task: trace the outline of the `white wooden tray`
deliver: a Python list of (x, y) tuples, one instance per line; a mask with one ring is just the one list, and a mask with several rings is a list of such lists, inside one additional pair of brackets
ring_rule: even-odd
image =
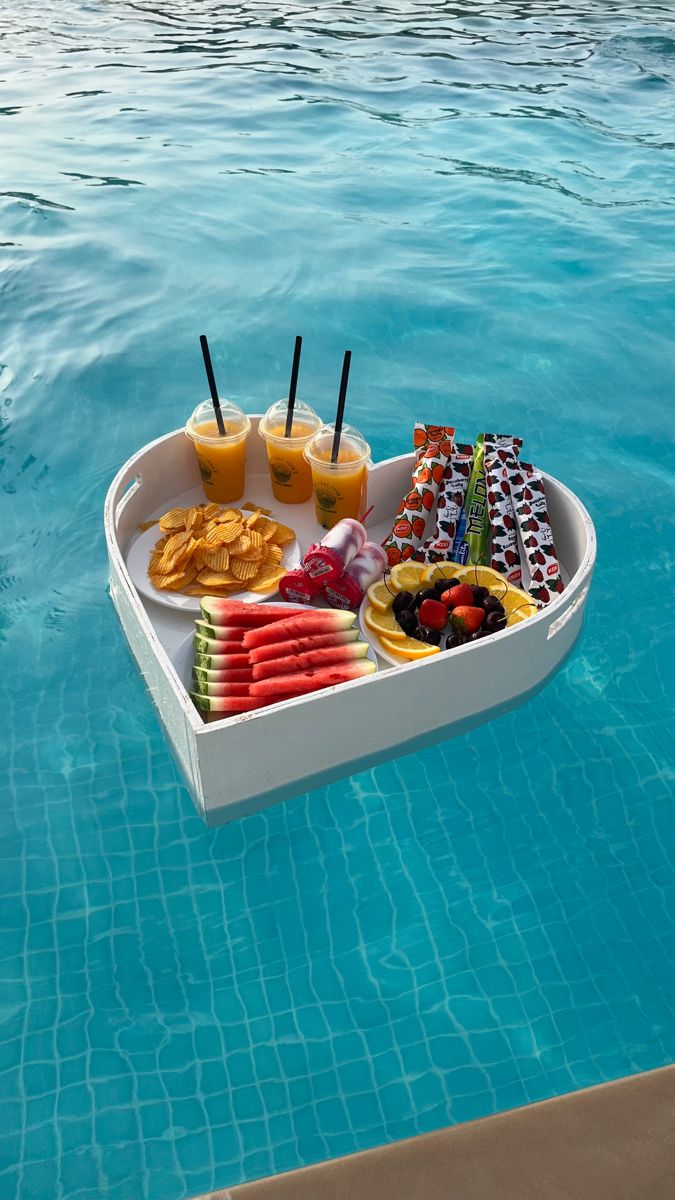
[[(543, 686), (567, 656), (579, 634), (597, 549), (593, 524), (585, 508), (571, 491), (550, 476), (544, 476), (553, 533), (567, 585), (565, 592), (533, 618), (455, 651), (395, 667), (380, 660), (378, 674), (308, 696), (204, 725), (170, 660), (189, 632), (195, 614), (161, 606), (138, 593), (124, 563), (141, 523), (164, 513), (180, 494), (183, 503), (203, 499), (193, 446), (180, 429), (144, 447), (121, 468), (107, 492), (104, 518), (110, 566), (110, 591), (116, 611), (197, 806), (210, 826), (232, 820), (330, 781), (460, 733), (518, 705)], [(270, 508), (296, 530), (301, 553), (324, 533), (315, 521), (312, 504), (280, 506), (272, 498), (263, 443), (257, 435), (258, 417), (252, 417), (245, 498)], [(408, 454), (375, 464), (369, 476), (369, 537), (380, 542), (390, 530), (393, 514), (409, 482), (414, 455)], [(489, 702), (484, 680), (490, 678)]]

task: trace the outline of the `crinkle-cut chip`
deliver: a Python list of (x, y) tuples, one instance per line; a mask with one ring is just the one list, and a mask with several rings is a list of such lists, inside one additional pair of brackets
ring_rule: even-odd
[(183, 571), (178, 571), (168, 575), (164, 575), (158, 576), (154, 586), (162, 590), (179, 590), (187, 583), (192, 581)]
[(215, 571), (209, 568), (205, 568), (199, 572), (197, 578), (200, 583), (215, 586), (229, 585), (237, 582), (228, 571)]
[(263, 540), (263, 541), (268, 542), (273, 538), (275, 530), (275, 523), (264, 517), (259, 519), (256, 525), (255, 530)]
[(260, 505), (255, 504), (251, 502), (246, 502), (242, 505), (242, 509), (263, 514), (266, 516), (270, 516), (273, 511)]
[(140, 532), (144, 532), (158, 524), (158, 518), (153, 520), (143, 522), (138, 525), (138, 529)]
[(174, 568), (170, 560), (166, 560), (162, 555), (158, 560), (149, 565), (149, 574), (151, 567), (154, 574), (166, 576), (175, 573)]
[(160, 528), (166, 532), (171, 531), (171, 532), (184, 529), (186, 523), (188, 510), (178, 507), (167, 511), (159, 520)]
[(231, 508), (220, 508), (215, 519), (221, 524), (225, 524), (231, 521), (242, 521), (242, 515), (239, 510)]
[(186, 521), (186, 529), (191, 532), (199, 531), (203, 526), (205, 522), (204, 512), (201, 508), (196, 507), (191, 509), (190, 508)]
[(207, 523), (222, 516), (222, 506), (215, 502), (211, 502), (200, 507), (203, 515), (203, 520)]
[(229, 545), (230, 554), (237, 556), (246, 556), (250, 548), (250, 543), (248, 534), (242, 533)]
[(212, 532), (217, 539), (218, 544), (230, 545), (240, 537), (243, 528), (241, 522), (237, 520), (231, 520), (225, 523), (221, 523), (217, 524)]
[(252, 528), (247, 534), (249, 541), (250, 547), (256, 549), (261, 548), (264, 544), (264, 540), (260, 534)]
[(273, 572), (259, 575), (250, 586), (250, 590), (257, 593), (266, 592), (276, 589), (279, 582), (283, 577), (286, 572), (282, 569), (275, 569)]
[(192, 540), (192, 534), (187, 530), (182, 530), (171, 535), (166, 543), (163, 553), (165, 557), (173, 556)]
[(287, 526), (278, 522), (274, 522), (276, 526), (272, 540), (278, 545), (284, 545), (294, 541), (296, 536), (294, 530)]
[(214, 552), (209, 552), (205, 557), (207, 567), (215, 571), (224, 571), (228, 568), (230, 556), (227, 547), (221, 546)]
[(266, 546), (265, 561), (268, 564), (277, 565), (281, 563), (283, 556), (283, 552), (280, 546), (273, 543), (271, 543)]
[(233, 576), (238, 580), (242, 582), (253, 580), (258, 573), (258, 564), (239, 557), (233, 557), (230, 562), (230, 569)]

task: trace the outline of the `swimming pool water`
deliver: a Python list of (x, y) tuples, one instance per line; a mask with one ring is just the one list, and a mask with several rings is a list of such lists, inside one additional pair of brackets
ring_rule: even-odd
[[(673, 618), (668, 589), (673, 505), (675, 32), (672, 6), (624, 3), (267, 3), (6, 0), (0, 8), (0, 287), (2, 759), (0, 826), (0, 1192), (4, 1198), (171, 1200), (658, 1066), (673, 1059)], [(523, 435), (530, 458), (577, 490), (598, 524), (599, 559), (583, 641), (556, 680), (521, 710), (439, 748), (381, 767), (212, 833), (202, 825), (182, 784), (107, 597), (101, 509), (109, 479), (135, 448), (179, 424), (204, 390), (197, 337), (208, 332), (222, 389), (253, 412), (285, 393), (294, 334), (306, 337), (300, 391), (328, 419), (334, 409), (343, 348), (354, 350), (349, 413), (382, 457), (408, 448), (413, 418), (451, 421), (467, 437), (494, 425)]]

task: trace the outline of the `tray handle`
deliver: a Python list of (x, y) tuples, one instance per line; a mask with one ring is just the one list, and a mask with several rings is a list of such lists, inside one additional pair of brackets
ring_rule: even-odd
[(113, 520), (116, 534), (119, 530), (122, 516), (127, 504), (143, 484), (143, 476), (136, 466), (130, 466), (122, 471), (116, 480), (111, 498), (111, 508), (113, 515)]
[(567, 609), (557, 618), (552, 622), (548, 630), (547, 636), (547, 640), (549, 640), (557, 635), (564, 627), (585, 601), (589, 588), (587, 584), (579, 593), (575, 599)]

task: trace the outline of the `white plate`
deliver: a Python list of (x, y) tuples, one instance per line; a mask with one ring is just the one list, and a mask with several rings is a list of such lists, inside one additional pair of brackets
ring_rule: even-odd
[[(153, 549), (161, 533), (158, 526), (153, 526), (138, 536), (129, 549), (126, 565), (133, 583), (140, 593), (156, 603), (188, 612), (198, 613), (200, 609), (200, 597), (156, 589), (151, 582), (148, 573), (148, 566)], [(284, 546), (281, 566), (286, 570), (290, 570), (299, 565), (301, 556), (298, 542), (294, 541)], [(232, 599), (253, 603), (259, 603), (278, 595), (278, 589), (263, 594), (247, 591), (232, 593)]]
[[(172, 663), (187, 692), (192, 691), (192, 669), (194, 661), (194, 630), (184, 640), (177, 648), (171, 656)], [(366, 657), (378, 667), (377, 656), (370, 641)], [(308, 606), (290, 603), (286, 606), (290, 609), (304, 609)]]

